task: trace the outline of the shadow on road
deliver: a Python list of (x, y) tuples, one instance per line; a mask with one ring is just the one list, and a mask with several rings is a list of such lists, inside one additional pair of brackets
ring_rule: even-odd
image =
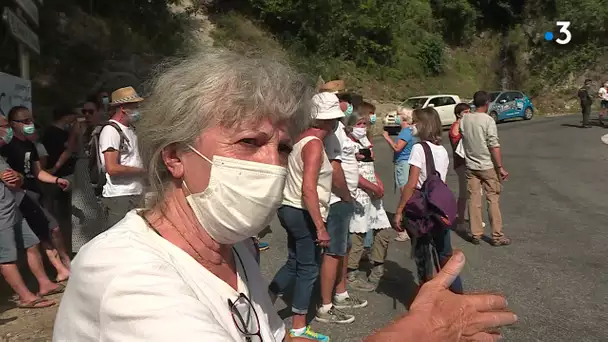
[(385, 277), (380, 282), (376, 291), (377, 293), (385, 295), (393, 299), (393, 309), (397, 310), (397, 302), (400, 302), (405, 308), (409, 308), (409, 306), (415, 297), (418, 286), (411, 271), (401, 266), (393, 261), (387, 260), (385, 263)]

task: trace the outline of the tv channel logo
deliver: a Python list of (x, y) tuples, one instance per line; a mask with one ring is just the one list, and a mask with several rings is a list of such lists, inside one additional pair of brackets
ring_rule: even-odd
[(556, 26), (560, 28), (558, 32), (564, 36), (564, 38), (560, 37), (556, 39), (554, 33), (550, 31), (545, 32), (544, 37), (546, 41), (551, 41), (555, 40), (555, 42), (561, 45), (563, 45), (567, 44), (571, 41), (572, 37), (572, 35), (570, 31), (569, 30), (571, 23), (570, 21), (557, 21)]

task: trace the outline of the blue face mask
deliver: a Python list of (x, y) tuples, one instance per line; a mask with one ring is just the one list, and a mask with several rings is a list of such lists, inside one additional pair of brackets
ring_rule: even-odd
[(6, 129), (5, 133), (2, 137), (2, 140), (7, 144), (9, 144), (12, 139), (14, 134), (13, 129), (9, 127), (9, 128)]
[(370, 115), (370, 116), (369, 120), (370, 124), (375, 124), (377, 119), (375, 112), (374, 114)]
[(23, 129), (23, 133), (26, 135), (31, 135), (35, 133), (35, 126), (32, 124), (28, 124), (30, 125), (24, 125)]
[(135, 109), (128, 113), (129, 119), (130, 117), (131, 122), (135, 122), (139, 121), (140, 117), (140, 113), (139, 110)]
[(102, 98), (102, 102), (104, 105), (108, 105), (109, 103), (109, 97), (105, 96), (103, 97)]
[(397, 115), (395, 118), (395, 124), (400, 125), (401, 125), (402, 119), (401, 121), (401, 117)]
[(349, 117), (353, 112), (354, 108), (353, 108), (352, 104), (349, 103), (347, 109), (344, 111), (345, 117)]

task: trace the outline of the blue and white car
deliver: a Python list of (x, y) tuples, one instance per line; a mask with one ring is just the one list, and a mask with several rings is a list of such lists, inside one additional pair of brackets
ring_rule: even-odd
[[(517, 118), (521, 118), (525, 120), (529, 120), (533, 117), (535, 109), (529, 97), (519, 91), (496, 91), (494, 92), (490, 92), (490, 103), (488, 111), (489, 115), (497, 122), (509, 119)], [(472, 110), (474, 110), (474, 106), (472, 106)]]

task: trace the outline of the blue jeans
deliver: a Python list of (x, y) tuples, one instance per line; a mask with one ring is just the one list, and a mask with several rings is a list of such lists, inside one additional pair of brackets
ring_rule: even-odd
[(286, 206), (281, 206), (278, 210), (278, 216), (281, 224), (287, 233), (288, 251), (288, 257), (287, 261), (279, 270), (274, 277), (269, 287), (270, 292), (280, 295), (284, 294), (289, 287), (294, 285), (292, 307), (292, 311), (296, 314), (307, 314), (311, 299), (313, 289), (319, 274), (321, 250), (316, 243), (316, 228), (307, 210)]
[(372, 245), (374, 240), (374, 232), (371, 228), (366, 234), (366, 236), (364, 242), (364, 248), (371, 248)]
[(410, 164), (409, 166), (408, 160), (402, 160), (395, 163), (395, 182), (396, 190), (400, 190), (407, 184), (409, 176)]
[(349, 245), (349, 236), (350, 238), (349, 230), (350, 220), (354, 212), (354, 205), (351, 203), (341, 201), (330, 205), (330, 207), (327, 219), (326, 226), (327, 231), (330, 238), (330, 242), (329, 246), (325, 251), (326, 254), (336, 256), (346, 256)]

